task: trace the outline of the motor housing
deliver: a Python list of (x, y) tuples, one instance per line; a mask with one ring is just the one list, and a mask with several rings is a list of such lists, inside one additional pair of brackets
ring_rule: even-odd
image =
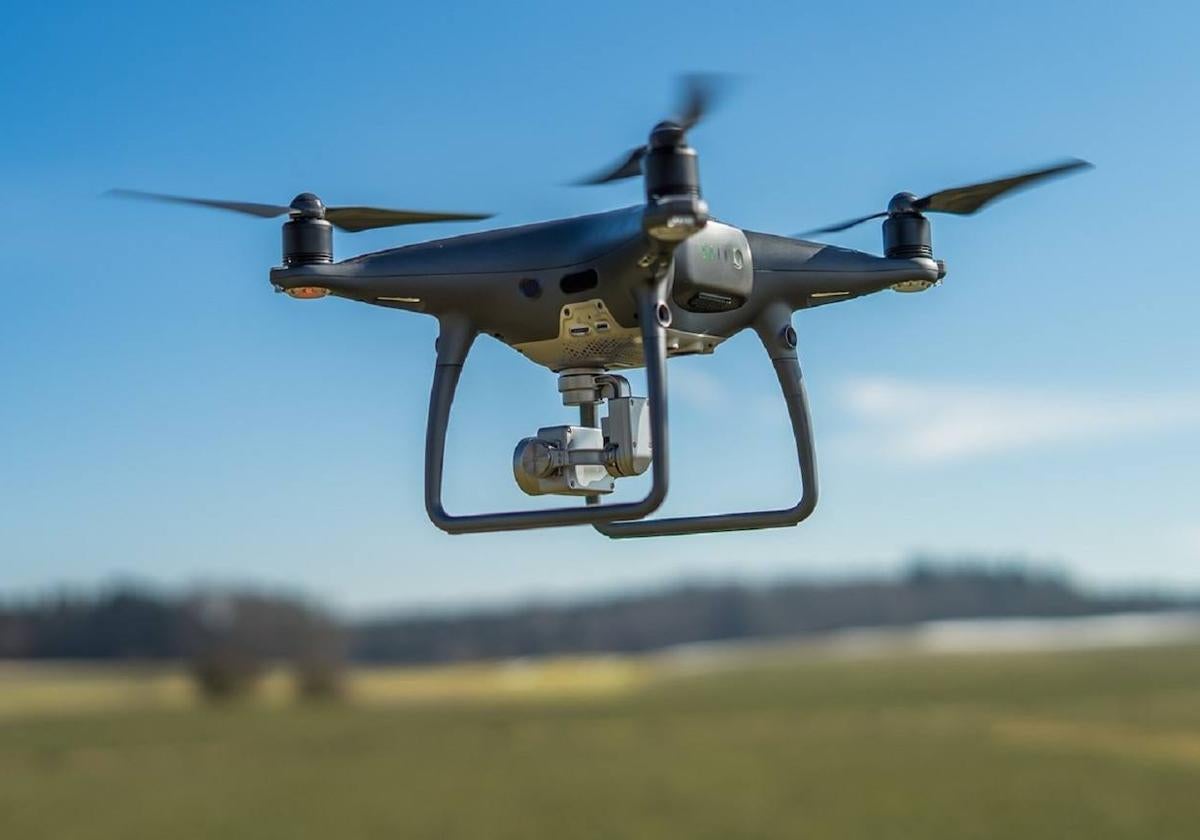
[(331, 263), (333, 259), (333, 226), (323, 218), (314, 218), (301, 216), (293, 218), (282, 225), (282, 257), (285, 266)]

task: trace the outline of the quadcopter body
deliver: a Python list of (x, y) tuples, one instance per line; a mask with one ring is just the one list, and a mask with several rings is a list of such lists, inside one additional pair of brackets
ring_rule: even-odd
[[(530, 360), (556, 372), (569, 368), (596, 367), (611, 370), (641, 367), (644, 362), (633, 291), (658, 261), (660, 245), (643, 231), (643, 205), (608, 212), (432, 241), (363, 255), (339, 262), (284, 265), (271, 271), (270, 280), (277, 289), (301, 298), (330, 294), (368, 303), (441, 317), (464, 310), (478, 330), (507, 344)], [(929, 257), (893, 259), (797, 239), (745, 230), (712, 219), (675, 246), (662, 278), (666, 288), (668, 357), (710, 353), (727, 338), (751, 326), (768, 303), (782, 303), (794, 311), (889, 289), (916, 291), (932, 287), (945, 272)]]
[[(424, 501), (433, 524), (452, 534), (586, 524), (613, 538), (669, 535), (791, 526), (811, 515), (817, 500), (814, 443), (792, 319), (794, 312), (888, 290), (925, 291), (946, 276), (943, 262), (934, 259), (928, 212), (971, 214), (1003, 193), (1089, 165), (1077, 160), (1007, 178), (918, 197), (899, 192), (884, 211), (823, 230), (829, 232), (883, 217), (883, 257), (793, 237), (751, 231), (711, 218), (701, 194), (697, 156), (685, 137), (707, 109), (709, 89), (693, 81), (680, 117), (658, 123), (645, 145), (636, 147), (616, 166), (587, 182), (598, 184), (642, 174), (646, 202), (618, 210), (431, 241), (333, 261), (332, 228), (351, 231), (418, 222), (484, 218), (474, 215), (327, 206), (307, 192), (286, 206), (238, 203), (122, 191), (125, 195), (217, 207), (264, 217), (284, 216), (282, 265), (269, 272), (274, 289), (305, 300), (333, 296), (436, 317), (440, 325), (426, 439)], [(726, 339), (748, 328), (756, 331), (776, 372), (792, 426), (803, 491), (795, 505), (772, 510), (649, 519), (667, 496), (669, 469), (667, 360), (676, 356), (713, 353)], [(460, 375), (475, 337), (487, 333), (557, 375), (563, 404), (579, 408), (579, 424), (545, 427), (516, 446), (512, 466), (518, 486), (528, 494), (581, 497), (584, 503), (545, 509), (456, 515), (448, 513), (441, 498), (446, 431)], [(618, 479), (651, 471), (650, 491), (636, 502), (603, 503)], [(645, 366), (648, 395), (635, 397), (621, 371)]]

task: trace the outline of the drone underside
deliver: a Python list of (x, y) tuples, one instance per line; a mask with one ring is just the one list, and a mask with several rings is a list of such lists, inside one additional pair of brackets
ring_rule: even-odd
[[(934, 259), (928, 212), (971, 214), (1008, 191), (1088, 166), (1078, 160), (1008, 178), (928, 195), (896, 194), (888, 210), (825, 229), (830, 232), (882, 217), (885, 248), (882, 257), (794, 238), (754, 232), (711, 219), (701, 195), (696, 154), (685, 138), (707, 109), (711, 87), (693, 80), (679, 117), (657, 124), (646, 145), (634, 148), (616, 166), (587, 182), (601, 183), (642, 174), (645, 182), (646, 203), (610, 212), (436, 240), (333, 262), (332, 227), (353, 231), (400, 224), (486, 218), (479, 215), (326, 206), (314, 194), (301, 194), (288, 206), (239, 203), (123, 191), (125, 195), (229, 209), (262, 217), (289, 216), (283, 227), (283, 265), (270, 271), (273, 287), (302, 300), (333, 296), (435, 316), (441, 323), (426, 438), (425, 497), (430, 520), (447, 532), (464, 533), (587, 524), (613, 538), (669, 535), (791, 526), (811, 515), (817, 499), (814, 447), (792, 313), (885, 290), (922, 291), (944, 278), (944, 264)], [(803, 492), (797, 503), (781, 509), (650, 520), (668, 494), (667, 358), (711, 352), (745, 328), (756, 331), (775, 369), (792, 425)], [(517, 485), (529, 495), (583, 496), (584, 505), (464, 515), (448, 514), (442, 502), (443, 459), (449, 416), (461, 371), (475, 337), (482, 333), (498, 338), (537, 364), (556, 372), (564, 405), (579, 409), (578, 424), (545, 427), (517, 444), (512, 465)], [(651, 472), (651, 488), (639, 502), (601, 503), (618, 480)], [(634, 396), (619, 370), (646, 367), (647, 397)]]

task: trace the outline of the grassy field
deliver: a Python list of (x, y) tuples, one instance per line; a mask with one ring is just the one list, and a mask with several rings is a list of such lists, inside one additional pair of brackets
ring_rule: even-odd
[(322, 707), (299, 707), (269, 688), (267, 701), (208, 710), (193, 705), (179, 675), (0, 669), (0, 838), (289, 838), (743, 838), (931, 838), (1200, 837), (1200, 647), (1168, 647), (1091, 652), (957, 656), (909, 655), (848, 660), (781, 652), (717, 670), (684, 669), (656, 659), (357, 673), (348, 702)]

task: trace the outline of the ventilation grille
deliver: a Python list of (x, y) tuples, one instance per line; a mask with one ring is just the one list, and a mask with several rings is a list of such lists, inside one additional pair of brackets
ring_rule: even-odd
[(607, 365), (636, 366), (642, 364), (642, 349), (640, 343), (628, 338), (605, 338), (580, 341), (563, 342), (559, 348), (562, 367), (571, 367), (587, 362), (601, 362)]

